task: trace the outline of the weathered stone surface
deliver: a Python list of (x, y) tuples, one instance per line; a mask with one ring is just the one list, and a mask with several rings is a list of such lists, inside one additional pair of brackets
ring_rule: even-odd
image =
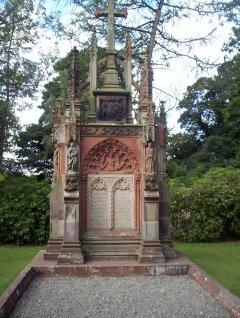
[(96, 229), (107, 229), (111, 230), (120, 229), (134, 229), (134, 176), (129, 175), (99, 174), (97, 175), (88, 175), (88, 209), (87, 222), (89, 230)]

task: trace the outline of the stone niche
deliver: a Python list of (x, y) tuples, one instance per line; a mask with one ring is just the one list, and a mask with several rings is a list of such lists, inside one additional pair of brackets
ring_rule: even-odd
[(88, 191), (87, 206), (87, 230), (107, 230), (111, 231), (124, 229), (133, 230), (135, 229), (135, 202), (134, 197), (135, 193), (134, 184), (134, 175), (114, 174), (96, 174), (94, 175), (88, 175), (87, 184)]

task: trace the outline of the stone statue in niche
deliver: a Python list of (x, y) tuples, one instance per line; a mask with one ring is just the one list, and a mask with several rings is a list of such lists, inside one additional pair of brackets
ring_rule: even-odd
[(75, 177), (69, 177), (71, 178), (67, 178), (66, 181), (66, 185), (65, 190), (68, 192), (72, 192), (78, 190), (78, 179)]
[(154, 170), (154, 157), (153, 159), (154, 152), (153, 145), (151, 141), (150, 140), (147, 144), (147, 146), (145, 152), (145, 168), (147, 173), (152, 173)]
[(71, 142), (68, 148), (67, 155), (67, 171), (71, 172), (75, 172), (77, 171), (78, 155), (78, 150), (76, 146)]

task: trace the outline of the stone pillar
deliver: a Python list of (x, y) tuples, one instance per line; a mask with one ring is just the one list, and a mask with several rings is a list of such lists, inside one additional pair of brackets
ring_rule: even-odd
[(54, 167), (54, 171), (52, 181), (52, 190), (50, 194), (50, 233), (49, 240), (47, 246), (47, 250), (43, 257), (46, 259), (57, 259), (60, 252), (62, 242), (64, 234), (64, 195), (65, 173), (65, 127), (61, 113), (60, 107), (61, 107), (59, 99), (57, 102), (53, 128), (53, 141), (55, 145), (54, 156), (53, 161)]
[(84, 262), (84, 258), (81, 249), (79, 227), (79, 162), (79, 158), (80, 150), (77, 125), (77, 121), (75, 109), (75, 103), (72, 99), (70, 106), (69, 114), (67, 111), (66, 130), (66, 149), (65, 153), (66, 153), (65, 159), (66, 173), (64, 197), (64, 237), (61, 248), (61, 251), (58, 257), (58, 263), (62, 264), (80, 264)]
[(144, 158), (143, 162), (145, 163), (144, 172), (143, 188), (142, 195), (143, 199), (142, 208), (142, 240), (140, 250), (139, 258), (139, 262), (144, 263), (151, 262), (164, 262), (165, 260), (163, 255), (161, 246), (159, 238), (159, 194), (156, 179), (155, 164), (156, 160), (155, 145), (150, 139), (144, 147)]
[(168, 188), (167, 183), (167, 176), (165, 163), (166, 159), (167, 132), (166, 121), (166, 117), (164, 107), (164, 103), (162, 103), (160, 111), (160, 116), (157, 128), (156, 129), (157, 158), (157, 164), (158, 184), (160, 197), (159, 198), (159, 235), (160, 241), (162, 245), (163, 252), (166, 258), (177, 258), (177, 254), (173, 247), (173, 245), (170, 230), (170, 197)]

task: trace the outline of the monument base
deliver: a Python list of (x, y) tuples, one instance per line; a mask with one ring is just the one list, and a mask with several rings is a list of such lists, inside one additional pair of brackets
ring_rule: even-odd
[(139, 237), (101, 237), (97, 238), (87, 238), (86, 240), (82, 240), (82, 250), (87, 260), (95, 261), (96, 260), (137, 260), (138, 253), (140, 241)]
[(164, 256), (168, 259), (174, 259), (178, 258), (178, 255), (176, 251), (173, 247), (172, 244), (162, 243), (162, 249)]
[(84, 262), (84, 255), (82, 254), (81, 245), (79, 241), (72, 242), (68, 242), (64, 241), (62, 245), (61, 252), (58, 257), (57, 263), (60, 264), (64, 264), (68, 265), (73, 264), (83, 264)]
[(138, 259), (139, 263), (152, 263), (165, 262), (165, 258), (163, 254), (161, 245), (159, 241), (143, 241), (141, 244), (140, 251)]
[(62, 243), (62, 239), (49, 239), (47, 246), (47, 249), (45, 253), (44, 254), (44, 259), (49, 260), (57, 260), (58, 257), (61, 251)]

